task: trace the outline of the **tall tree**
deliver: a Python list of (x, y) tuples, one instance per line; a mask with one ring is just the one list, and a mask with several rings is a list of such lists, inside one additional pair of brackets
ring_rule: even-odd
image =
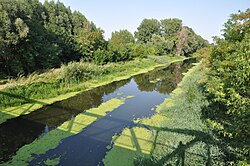
[(205, 40), (200, 36), (196, 34), (195, 33), (192, 29), (186, 26), (183, 26), (181, 30), (177, 33), (176, 53), (177, 55), (181, 55), (188, 56), (200, 49), (209, 45), (208, 41)]
[(169, 38), (170, 39), (176, 36), (177, 32), (179, 32), (181, 30), (182, 26), (182, 20), (175, 18), (171, 19), (170, 17), (169, 19), (165, 19), (161, 20), (162, 34), (165, 38)]
[(109, 47), (117, 49), (121, 49), (128, 46), (129, 44), (133, 44), (135, 41), (133, 35), (127, 30), (122, 30), (118, 31), (112, 32), (112, 35), (110, 40), (109, 41)]
[(22, 65), (20, 61), (22, 55), (19, 52), (20, 49), (24, 42), (27, 40), (29, 32), (29, 28), (27, 24), (29, 20), (29, 19), (26, 6), (24, 3), (13, 0), (13, 1), (2, 0), (1, 2), (0, 0), (0, 23), (1, 27), (0, 32), (0, 58), (3, 64), (2, 67), (4, 72), (5, 71), (9, 76), (13, 73), (17, 74), (19, 71), (23, 72), (23, 68)]
[(135, 38), (136, 38), (138, 42), (145, 43), (149, 42), (152, 37), (153, 34), (157, 34), (156, 35), (160, 34), (160, 28), (161, 26), (159, 21), (155, 19), (144, 19), (141, 23), (137, 29), (137, 31), (135, 33)]
[(147, 45), (148, 45), (156, 50), (155, 54), (158, 55), (165, 55), (169, 53), (173, 50), (174, 43), (170, 40), (166, 39), (163, 37), (159, 35), (153, 34), (153, 35), (150, 41)]
[(72, 12), (70, 8), (65, 7), (63, 3), (45, 0), (44, 4), (40, 3), (39, 0), (0, 0), (0, 70), (0, 75), (16, 75), (19, 73), (23, 73), (27, 74), (36, 70), (60, 66), (61, 63), (66, 63), (73, 60), (78, 60), (82, 58), (88, 59), (93, 52), (99, 48), (105, 47), (106, 43), (103, 37), (103, 31), (87, 20), (84, 15), (79, 12)]

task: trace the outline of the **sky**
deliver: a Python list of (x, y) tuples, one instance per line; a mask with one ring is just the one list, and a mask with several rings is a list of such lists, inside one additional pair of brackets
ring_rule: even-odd
[(223, 29), (223, 25), (229, 18), (230, 14), (239, 12), (238, 10), (244, 11), (248, 8), (250, 8), (250, 0), (59, 0), (67, 6), (70, 6), (71, 10), (75, 10), (79, 11), (86, 16), (87, 19), (94, 22), (99, 27), (105, 31), (104, 35), (106, 39), (110, 39), (112, 31), (118, 31), (122, 29), (126, 29), (133, 33), (136, 31), (141, 22), (145, 18), (154, 18), (159, 20), (167, 18), (178, 18), (182, 20), (184, 25), (191, 27), (195, 32), (210, 42), (212, 42), (212, 36), (219, 36), (222, 34), (221, 29)]

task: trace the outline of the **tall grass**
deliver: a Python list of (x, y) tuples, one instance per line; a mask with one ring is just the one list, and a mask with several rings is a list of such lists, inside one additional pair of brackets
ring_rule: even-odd
[(49, 70), (48, 72), (41, 74), (34, 73), (26, 77), (21, 77), (15, 80), (9, 81), (7, 88), (0, 90), (0, 108), (3, 108), (20, 105), (33, 102), (38, 99), (46, 99), (70, 92), (81, 91), (87, 89), (88, 84), (85, 82), (91, 80), (95, 80), (95, 82), (100, 83), (104, 82), (111, 81), (118, 77), (128, 76), (134, 74), (142, 69), (146, 69), (157, 65), (162, 63), (166, 65), (177, 58), (164, 57), (160, 57), (162, 59), (160, 63), (158, 60), (158, 57), (153, 57), (141, 59), (137, 59), (130, 61), (115, 63), (109, 63), (105, 65), (97, 65), (93, 63), (88, 63), (83, 61), (77, 62), (71, 62), (67, 64), (62, 65), (61, 68)]
[(70, 63), (66, 65), (62, 65), (61, 69), (62, 71), (61, 80), (66, 83), (77, 83), (91, 79), (98, 76), (104, 75), (109, 73), (108, 68), (104, 66), (98, 65), (92, 63), (88, 63), (81, 61), (79, 62), (70, 62)]
[(33, 99), (41, 99), (53, 97), (59, 95), (60, 95), (60, 83), (58, 82), (48, 83), (50, 82), (44, 83), (46, 82), (36, 82), (38, 83), (33, 83), (26, 86), (17, 86), (5, 89), (0, 91), (0, 108), (15, 106), (27, 103), (32, 103), (36, 101)]

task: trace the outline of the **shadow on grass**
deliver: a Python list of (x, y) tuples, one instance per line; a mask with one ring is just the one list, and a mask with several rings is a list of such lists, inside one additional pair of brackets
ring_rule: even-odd
[(48, 104), (37, 100), (36, 100), (28, 98), (25, 97), (20, 95), (8, 93), (9, 92), (0, 91), (0, 96), (1, 94), (12, 98), (23, 100), (27, 103), (41, 104), (45, 105), (43, 104)]
[[(12, 117), (16, 117), (28, 113), (35, 104), (46, 105), (47, 105), (47, 103), (32, 99), (27, 98), (20, 95), (13, 94), (1, 91), (0, 90), (0, 95), (4, 95), (15, 99), (19, 99), (25, 101), (25, 103), (27, 103), (31, 105), (23, 106), (16, 106), (10, 109), (6, 109), (1, 112), (0, 110), (0, 113), (4, 115), (0, 117), (0, 124), (6, 120), (12, 118)], [(2, 106), (2, 109), (4, 109), (4, 106)]]
[[(192, 153), (190, 154), (195, 155), (202, 157), (205, 161), (204, 165), (213, 165), (214, 162), (219, 161), (217, 162), (222, 162), (226, 160), (224, 157), (226, 156), (230, 158), (236, 158), (235, 154), (231, 152), (227, 144), (220, 140), (213, 137), (213, 135), (209, 133), (201, 131), (185, 129), (161, 127), (149, 126), (148, 126), (150, 129), (156, 132), (152, 147), (153, 147), (151, 153), (150, 151), (151, 157), (152, 158), (146, 158), (140, 157), (134, 160), (134, 164), (137, 165), (169, 165), (173, 164), (173, 160), (175, 163), (175, 165), (183, 165), (181, 166), (188, 164), (185, 162), (186, 158), (186, 153), (191, 153), (187, 151), (192, 147), (199, 143), (204, 143), (205, 145), (204, 147), (206, 151), (205, 155), (196, 154)], [(192, 136), (193, 138), (185, 144), (181, 141), (179, 143), (177, 147), (172, 147), (170, 148), (174, 150), (172, 152), (167, 154), (168, 155), (163, 156), (159, 159), (154, 158), (152, 154), (154, 153), (155, 148), (158, 144), (157, 142), (157, 138), (160, 133), (161, 132), (168, 132), (176, 134), (183, 134), (187, 136)], [(216, 147), (222, 152), (223, 156), (212, 157), (211, 154), (211, 148), (212, 146)], [(164, 144), (160, 146), (169, 146)]]

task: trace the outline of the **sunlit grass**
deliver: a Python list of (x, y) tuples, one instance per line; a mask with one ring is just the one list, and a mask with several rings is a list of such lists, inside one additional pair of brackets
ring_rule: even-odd
[[(125, 129), (118, 138), (114, 140), (114, 146), (104, 159), (105, 165), (124, 165), (128, 166), (133, 164), (138, 165), (162, 165), (166, 164), (175, 165), (181, 164), (188, 165), (224, 164), (222, 159), (223, 155), (219, 149), (223, 148), (219, 141), (215, 139), (210, 134), (210, 130), (200, 116), (202, 109), (208, 105), (208, 102), (204, 96), (198, 82), (202, 76), (199, 63), (196, 66), (190, 69), (178, 86), (172, 93), (170, 98), (168, 98), (160, 105), (156, 109), (157, 114), (156, 114), (150, 118), (137, 120), (138, 124), (142, 128)], [(130, 143), (129, 140), (134, 140), (134, 142), (139, 142), (146, 139), (147, 144), (141, 144), (135, 148), (134, 144)], [(134, 130), (134, 137), (129, 132), (129, 130)], [(144, 151), (140, 149), (147, 149), (150, 151)], [(149, 150), (148, 147), (152, 147)], [(116, 159), (118, 158), (122, 161)]]
[[(69, 64), (70, 71), (65, 69), (68, 65), (64, 65), (61, 69), (51, 70), (53, 72), (44, 73), (40, 75), (36, 74), (17, 80), (17, 87), (13, 82), (13, 86), (0, 90), (0, 106), (1, 112), (4, 116), (0, 116), (0, 123), (1, 123), (10, 118), (29, 113), (37, 109), (42, 107), (44, 105), (54, 103), (52, 102), (63, 100), (83, 91), (88, 90), (92, 88), (110, 83), (114, 81), (125, 79), (137, 74), (147, 72), (154, 69), (156, 67), (167, 65), (172, 62), (181, 60), (184, 58), (169, 57), (151, 57), (147, 59), (136, 59), (132, 61), (116, 63), (110, 63), (104, 66), (100, 66), (104, 69), (95, 69), (99, 67), (93, 64), (85, 64), (85, 62), (77, 62)], [(76, 72), (77, 78), (81, 76), (77, 75), (85, 72), (84, 71), (89, 71), (87, 78), (83, 79), (77, 79), (70, 81), (70, 77), (65, 78), (68, 72), (73, 72), (75, 70), (83, 70), (83, 72)], [(153, 59), (160, 59), (165, 63), (160, 63)], [(78, 68), (76, 64), (81, 64), (78, 66), (83, 66)], [(63, 70), (67, 70), (63, 75)], [(37, 78), (36, 82), (33, 78)], [(34, 80), (35, 82), (29, 80)], [(26, 82), (30, 82), (29, 84)]]

